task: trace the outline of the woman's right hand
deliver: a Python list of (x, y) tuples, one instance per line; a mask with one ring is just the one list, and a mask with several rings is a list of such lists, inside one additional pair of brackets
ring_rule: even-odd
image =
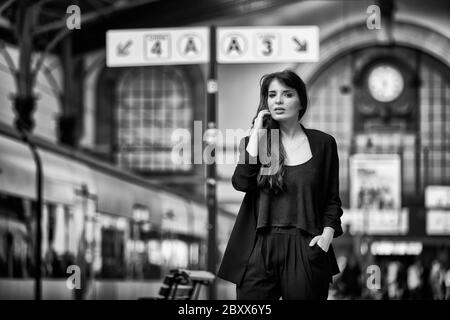
[(253, 128), (256, 129), (263, 129), (263, 123), (264, 119), (268, 114), (269, 118), (271, 115), (269, 110), (268, 109), (264, 109), (259, 112), (254, 122), (254, 124)]
[(269, 116), (270, 118), (270, 111), (267, 109), (265, 109), (260, 111), (254, 121), (250, 136), (249, 142), (246, 149), (249, 154), (254, 157), (256, 157), (258, 153), (258, 143), (259, 139), (264, 132), (265, 131), (259, 131), (259, 129), (264, 129), (263, 126), (263, 122), (265, 117)]

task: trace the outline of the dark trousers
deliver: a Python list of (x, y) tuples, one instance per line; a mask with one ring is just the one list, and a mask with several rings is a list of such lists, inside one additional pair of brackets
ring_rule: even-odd
[(329, 283), (331, 282), (331, 276), (330, 265), (327, 253), (320, 248), (317, 244), (309, 248), (309, 243), (314, 236), (296, 228), (271, 227), (263, 230), (258, 230), (256, 242), (251, 254), (242, 282), (236, 287), (238, 300), (277, 300), (281, 297), (282, 299), (305, 300), (326, 300), (328, 296)]

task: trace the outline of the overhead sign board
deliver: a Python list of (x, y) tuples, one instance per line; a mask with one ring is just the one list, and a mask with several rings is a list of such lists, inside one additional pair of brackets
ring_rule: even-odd
[(217, 61), (220, 63), (271, 63), (294, 62), (317, 62), (319, 59), (319, 30), (318, 26), (280, 26), (278, 27), (223, 27), (217, 28)]
[[(152, 65), (187, 64), (209, 63), (209, 27), (193, 27), (191, 28), (138, 29), (116, 30), (108, 30), (106, 36), (107, 58), (106, 63), (108, 67), (141, 66)], [(272, 63), (295, 62), (317, 62), (319, 58), (319, 26), (276, 26), (274, 27), (223, 27), (217, 28), (217, 63)]]
[(194, 64), (207, 63), (209, 60), (209, 28), (205, 27), (194, 27), (192, 28), (180, 28), (146, 29), (114, 30), (107, 31), (106, 38), (107, 56), (106, 63), (108, 67), (138, 66), (155, 65), (182, 64)]

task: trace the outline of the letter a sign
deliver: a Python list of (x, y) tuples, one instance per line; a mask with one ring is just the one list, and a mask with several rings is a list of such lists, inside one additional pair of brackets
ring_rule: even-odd
[(316, 26), (288, 26), (284, 27), (269, 27), (265, 28), (253, 27), (226, 27), (218, 28), (217, 43), (218, 52), (217, 59), (218, 63), (271, 63), (294, 62), (317, 62), (319, 59), (319, 28)]
[[(210, 48), (209, 37), (210, 29), (206, 27), (193, 27), (191, 28), (138, 29), (124, 30), (109, 30), (106, 35), (107, 49), (107, 67), (184, 64), (197, 64), (208, 63)], [(225, 27), (217, 28), (216, 44), (217, 52), (216, 59), (218, 63), (275, 63), (298, 62), (319, 62), (319, 28), (315, 26), (276, 26), (274, 27)]]
[(230, 33), (224, 37), (221, 48), (220, 48), (225, 55), (230, 57), (231, 58), (237, 58), (237, 59), (244, 55), (247, 51), (247, 46), (246, 39), (241, 35), (237, 33), (236, 34)]
[(195, 27), (191, 28), (140, 29), (122, 30), (111, 30), (107, 31), (107, 67), (135, 66), (156, 65), (181, 64), (194, 64), (207, 63), (209, 60), (209, 28), (205, 27)]

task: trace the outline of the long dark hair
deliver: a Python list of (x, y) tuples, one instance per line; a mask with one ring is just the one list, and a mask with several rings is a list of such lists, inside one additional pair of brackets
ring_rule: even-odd
[[(264, 127), (267, 131), (267, 154), (272, 160), (277, 157), (272, 158), (272, 154), (279, 151), (279, 165), (277, 170), (272, 174), (261, 174), (263, 170), (266, 170), (272, 164), (263, 164), (257, 179), (259, 188), (273, 192), (275, 194), (284, 190), (283, 176), (285, 171), (284, 164), (286, 157), (286, 153), (282, 142), (278, 147), (278, 141), (275, 141), (272, 146), (270, 129), (280, 129), (279, 122), (270, 117), (269, 117), (264, 123)], [(263, 76), (260, 81), (260, 102), (255, 116), (252, 121), (252, 129), (255, 120), (260, 111), (268, 109), (268, 90), (271, 82), (276, 79), (277, 80), (286, 86), (295, 89), (299, 97), (301, 107), (298, 116), (299, 122), (307, 110), (308, 100), (305, 83), (303, 81), (296, 73), (288, 69), (279, 72), (271, 73)], [(281, 136), (279, 136), (279, 140), (281, 143)]]

